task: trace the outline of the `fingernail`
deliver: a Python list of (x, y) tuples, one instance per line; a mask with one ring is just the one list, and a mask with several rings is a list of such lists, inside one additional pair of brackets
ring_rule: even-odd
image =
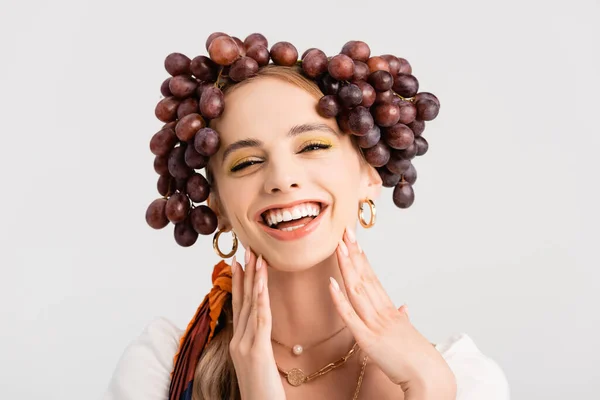
[(347, 235), (349, 240), (351, 243), (355, 243), (356, 241), (356, 237), (354, 232), (351, 227), (347, 227), (346, 230)]
[(232, 273), (232, 277), (235, 274), (237, 265), (236, 260), (236, 256), (233, 256), (232, 260), (231, 271)]
[(330, 277), (330, 280), (333, 286), (336, 291), (340, 291), (340, 289), (339, 285), (336, 280), (332, 277)]
[(263, 278), (260, 278), (258, 284), (258, 292), (259, 294), (262, 293), (264, 287), (264, 283)]
[(251, 250), (249, 246), (248, 246), (245, 251), (245, 264), (248, 264), (250, 260)]
[(342, 252), (345, 256), (348, 256), (348, 249), (344, 242), (342, 241), (343, 240), (339, 241), (339, 246)]
[(257, 271), (261, 269), (262, 265), (262, 255), (259, 255), (259, 256), (256, 262), (256, 269)]

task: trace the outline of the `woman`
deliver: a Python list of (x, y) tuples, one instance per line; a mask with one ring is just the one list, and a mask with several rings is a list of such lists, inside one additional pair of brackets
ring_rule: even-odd
[[(403, 59), (371, 57), (366, 43), (354, 41), (345, 45), (339, 57), (327, 58), (319, 49), (306, 52), (300, 64), (292, 44), (281, 42), (272, 47), (265, 62), (266, 38), (253, 33), (243, 42), (224, 34), (212, 34), (206, 44), (211, 58), (199, 57), (190, 61), (177, 54), (167, 58), (166, 67), (172, 76), (163, 87), (165, 98), (157, 108), (157, 117), (168, 124), (151, 143), (159, 175), (159, 191), (166, 197), (153, 202), (147, 213), (148, 224), (157, 229), (175, 222), (175, 238), (182, 247), (194, 244), (199, 234), (216, 233), (214, 243), (217, 253), (226, 258), (234, 253), (239, 239), (245, 248), (243, 263), (217, 263), (212, 276), (214, 286), (184, 333), (164, 318), (153, 322), (126, 351), (118, 365), (105, 398), (122, 400), (283, 399), (508, 399), (508, 386), (501, 368), (481, 353), (467, 335), (456, 335), (443, 344), (433, 345), (412, 326), (405, 305), (397, 309), (382, 287), (355, 237), (356, 220), (368, 229), (376, 222), (375, 203), (383, 186), (394, 186), (394, 203), (404, 209), (413, 202), (414, 168), (409, 160), (426, 152), (421, 121), (435, 119), (440, 103), (432, 94), (423, 95), (419, 105), (409, 64)], [(233, 232), (235, 248), (225, 255), (218, 242), (222, 232)], [(205, 167), (210, 186), (192, 168)], [(196, 108), (182, 105), (196, 93)], [(351, 80), (361, 90), (357, 101), (352, 93)], [(190, 208), (188, 203), (207, 200), (209, 204)]]

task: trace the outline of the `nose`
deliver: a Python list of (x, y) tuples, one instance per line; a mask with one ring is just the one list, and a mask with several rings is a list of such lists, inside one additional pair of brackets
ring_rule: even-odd
[(265, 192), (270, 194), (283, 193), (287, 193), (299, 189), (302, 171), (299, 167), (289, 155), (284, 155), (286, 156), (277, 157), (277, 159), (271, 159), (267, 168), (267, 173), (265, 177), (264, 186)]

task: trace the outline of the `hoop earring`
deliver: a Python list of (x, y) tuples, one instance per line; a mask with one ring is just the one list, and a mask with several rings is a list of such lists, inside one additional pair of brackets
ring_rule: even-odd
[[(365, 228), (371, 228), (375, 224), (376, 220), (376, 208), (374, 202), (370, 199), (367, 198), (366, 200), (360, 202), (358, 210), (358, 218), (361, 225)], [(369, 221), (365, 221), (363, 210), (364, 212), (364, 205), (367, 204), (370, 210), (370, 217)]]
[(238, 242), (237, 237), (233, 231), (231, 231), (232, 235), (233, 244), (232, 245), (232, 250), (228, 253), (226, 254), (221, 251), (219, 245), (219, 238), (221, 234), (225, 232), (226, 231), (221, 230), (217, 230), (213, 238), (213, 247), (216, 253), (223, 259), (232, 257), (236, 252), (238, 247)]

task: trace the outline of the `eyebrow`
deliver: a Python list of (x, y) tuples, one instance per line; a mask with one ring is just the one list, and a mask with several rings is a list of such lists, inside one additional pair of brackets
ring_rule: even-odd
[[(331, 133), (337, 136), (339, 136), (338, 132), (327, 125), (323, 123), (307, 123), (293, 126), (287, 133), (287, 137), (294, 137), (306, 132), (315, 131), (323, 131)], [(222, 158), (223, 163), (227, 156), (233, 152), (242, 148), (253, 147), (260, 147), (263, 143), (257, 139), (250, 138), (248, 139), (243, 139), (235, 142), (228, 146), (223, 153)]]

